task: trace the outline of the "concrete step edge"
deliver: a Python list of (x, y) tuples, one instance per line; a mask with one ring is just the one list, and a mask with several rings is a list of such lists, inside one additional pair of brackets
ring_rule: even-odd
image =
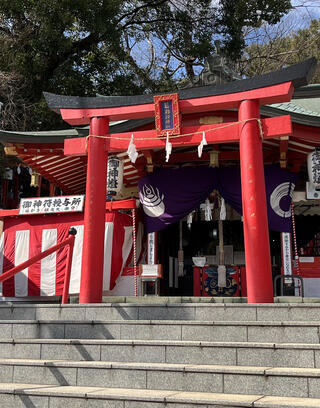
[(227, 348), (254, 348), (271, 349), (275, 350), (279, 349), (320, 350), (320, 344), (312, 343), (278, 343), (256, 342), (234, 342), (230, 341), (226, 342), (220, 341), (202, 341), (180, 340), (137, 340), (115, 339), (68, 339), (30, 338), (15, 338), (1, 339), (0, 337), (0, 344), (50, 344), (73, 345), (108, 345), (131, 346), (159, 346), (180, 347)]
[(160, 325), (164, 326), (168, 325), (183, 326), (181, 325), (194, 326), (235, 326), (272, 327), (320, 327), (320, 321), (252, 321), (218, 321), (220, 320), (212, 321), (190, 320), (0, 320), (0, 325), (7, 324), (11, 324), (15, 325), (19, 324), (24, 325), (29, 324), (39, 325), (43, 324), (62, 325), (93, 325), (142, 325), (140, 326)]
[(320, 378), (320, 368), (305, 368), (287, 367), (257, 366), (218, 365), (206, 365), (171, 363), (150, 363), (128, 362), (106, 361), (82, 361), (58, 360), (19, 359), (0, 359), (0, 366), (17, 366), (40, 367), (71, 368), (103, 369), (114, 370), (139, 370), (148, 371), (171, 372), (218, 374), (249, 375), (260, 375), (264, 377), (272, 376), (289, 377), (297, 377)]
[(2, 383), (0, 386), (0, 394), (28, 395), (52, 398), (72, 398), (108, 400), (135, 401), (156, 402), (166, 404), (170, 403), (195, 405), (195, 408), (204, 405), (210, 407), (219, 404), (219, 406), (227, 406), (235, 408), (241, 407), (266, 408), (320, 408), (320, 399), (310, 398), (278, 397), (274, 396), (256, 395), (225, 394), (158, 390), (144, 390), (113, 388), (91, 387), (57, 386), (53, 386), (34, 384), (22, 384), (18, 383), (8, 384)]

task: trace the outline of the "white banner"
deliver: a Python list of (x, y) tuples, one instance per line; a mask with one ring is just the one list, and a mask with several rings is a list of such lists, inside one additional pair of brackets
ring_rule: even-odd
[(84, 195), (70, 196), (44, 197), (25, 198), (21, 199), (20, 204), (19, 211), (19, 215), (47, 214), (54, 213), (77, 212), (82, 212), (84, 204)]
[[(292, 261), (291, 240), (291, 233), (281, 233), (282, 243), (282, 253), (283, 267), (284, 275), (292, 275)], [(285, 279), (285, 283), (291, 283), (293, 279), (289, 278), (291, 279)]]
[(155, 249), (156, 241), (156, 237), (155, 232), (151, 233), (150, 233), (146, 236), (148, 237), (147, 241), (148, 245), (148, 250), (147, 252), (148, 260), (147, 260), (149, 265), (154, 265), (156, 262), (155, 258), (156, 252), (156, 247)]

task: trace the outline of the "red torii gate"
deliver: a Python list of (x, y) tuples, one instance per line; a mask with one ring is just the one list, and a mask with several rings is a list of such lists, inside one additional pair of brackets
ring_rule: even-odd
[[(290, 101), (294, 90), (294, 85), (306, 85), (306, 77), (314, 70), (316, 60), (312, 59), (305, 62), (274, 73), (248, 80), (236, 81), (220, 87), (203, 87), (180, 91), (179, 107), (182, 114), (216, 111), (226, 109), (238, 109), (238, 122), (228, 127), (224, 124), (181, 127), (181, 137), (170, 140), (173, 147), (198, 145), (202, 137), (200, 133), (205, 131), (208, 144), (215, 144), (239, 141), (240, 149), (241, 180), (248, 303), (273, 303), (273, 290), (270, 255), (262, 146), (262, 138), (272, 138), (292, 135), (290, 115), (260, 120), (259, 106)], [(104, 223), (106, 190), (106, 165), (109, 152), (126, 151), (131, 137), (131, 133), (114, 134), (110, 136), (108, 132), (110, 120), (126, 120), (154, 116), (155, 112), (152, 96), (90, 98), (66, 97), (50, 94), (45, 94), (49, 107), (60, 112), (65, 121), (73, 125), (91, 124), (88, 138), (65, 139), (65, 155), (88, 155), (84, 227), (83, 255), (79, 303), (99, 303), (102, 299), (103, 254)], [(165, 140), (157, 138), (156, 130), (135, 132), (135, 145), (138, 150), (161, 148), (165, 148)]]

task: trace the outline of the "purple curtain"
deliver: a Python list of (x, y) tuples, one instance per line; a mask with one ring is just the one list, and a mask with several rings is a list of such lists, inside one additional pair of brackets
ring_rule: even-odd
[[(161, 230), (167, 226), (178, 221), (200, 206), (214, 189), (218, 190), (227, 203), (239, 213), (242, 214), (241, 186), (240, 167), (231, 167), (209, 168), (205, 167), (172, 169), (160, 169), (139, 181), (140, 198), (145, 216), (145, 225), (147, 233)], [(276, 165), (265, 166), (265, 180), (269, 229), (286, 233), (291, 231), (291, 219), (290, 210), (291, 196), (297, 179), (297, 175), (281, 169)]]

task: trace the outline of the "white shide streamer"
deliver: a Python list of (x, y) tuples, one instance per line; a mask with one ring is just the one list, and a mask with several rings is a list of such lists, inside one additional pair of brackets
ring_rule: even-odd
[(221, 200), (220, 215), (220, 220), (226, 220), (226, 210), (225, 201), (221, 196)]
[(134, 137), (132, 133), (131, 137), (127, 152), (128, 156), (133, 164), (134, 163), (135, 163), (138, 156), (138, 155), (135, 144), (134, 143)]
[(212, 221), (212, 217), (211, 206), (209, 199), (206, 199), (205, 202), (205, 221)]
[(204, 145), (207, 145), (207, 142), (205, 136), (205, 132), (203, 132), (203, 136), (201, 141), (198, 147), (198, 157), (200, 158), (202, 155), (202, 153)]
[(172, 144), (169, 140), (169, 134), (167, 131), (166, 140), (166, 162), (168, 162), (172, 151)]

